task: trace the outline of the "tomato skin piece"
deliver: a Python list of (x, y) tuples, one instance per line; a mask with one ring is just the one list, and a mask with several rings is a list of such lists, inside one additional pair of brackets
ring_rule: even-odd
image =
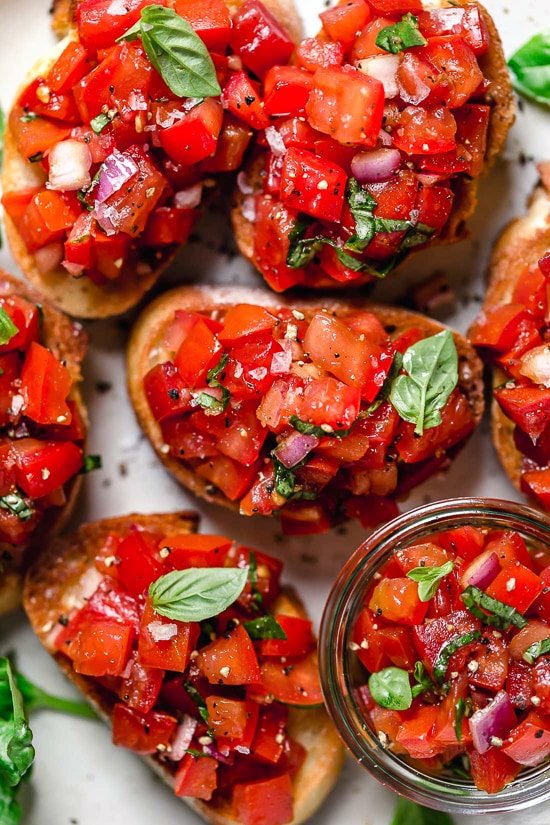
[(269, 765), (275, 765), (280, 761), (284, 748), (284, 741), (288, 712), (285, 706), (275, 703), (270, 706), (261, 707), (256, 733), (251, 748), (252, 755), (257, 759)]
[(242, 498), (250, 489), (258, 473), (258, 466), (254, 465), (244, 470), (243, 465), (223, 455), (219, 454), (203, 464), (199, 465), (196, 470), (199, 476), (205, 478), (221, 490), (230, 500), (235, 501)]
[(272, 117), (286, 116), (291, 117), (304, 114), (306, 104), (313, 86), (313, 77), (309, 72), (294, 66), (274, 67), (269, 70), (264, 81), (265, 107), (265, 112)]
[(241, 344), (243, 337), (253, 342), (271, 334), (275, 326), (276, 320), (275, 316), (262, 307), (246, 304), (238, 304), (227, 311), (224, 316), (222, 328), (218, 335), (218, 340), (225, 346), (231, 348)]
[(505, 754), (502, 749), (493, 747), (483, 754), (479, 754), (474, 748), (468, 751), (470, 761), (472, 778), (477, 788), (488, 793), (493, 794), (500, 792), (517, 777), (521, 770), (521, 766)]
[(168, 747), (176, 729), (177, 719), (161, 711), (153, 711), (142, 714), (118, 702), (113, 709), (113, 743), (118, 746), (127, 748), (138, 754), (146, 755), (158, 752), (159, 745)]
[(17, 483), (26, 494), (34, 499), (40, 498), (48, 495), (69, 482), (80, 470), (83, 464), (82, 450), (71, 441), (61, 442), (42, 442), (31, 439), (22, 439), (14, 442), (12, 446), (16, 457), (16, 475)]
[(265, 110), (258, 84), (252, 81), (245, 71), (233, 73), (223, 90), (222, 98), (224, 108), (237, 118), (255, 130), (261, 130), (269, 126), (269, 119)]
[(223, 111), (220, 103), (217, 99), (209, 98), (193, 108), (173, 125), (159, 130), (158, 135), (161, 146), (171, 159), (176, 162), (191, 166), (213, 155), (217, 146), (217, 140), (221, 130), (223, 119)]
[(96, 621), (81, 628), (78, 633), (71, 648), (74, 670), (82, 675), (98, 677), (105, 676), (118, 676), (124, 671), (129, 659), (134, 635), (132, 627), (112, 621)]
[(0, 306), (12, 320), (18, 331), (8, 342), (0, 346), (0, 354), (6, 353), (18, 349), (27, 350), (33, 341), (38, 342), (40, 335), (40, 316), (38, 308), (36, 305), (17, 295), (0, 296)]
[(505, 387), (496, 389), (494, 395), (506, 416), (525, 432), (529, 435), (535, 444), (542, 434), (550, 418), (550, 389), (533, 386), (520, 386), (511, 388)]
[(330, 163), (318, 158), (312, 153), (300, 149), (290, 148), (284, 157), (281, 180), (281, 200), (290, 209), (295, 209), (327, 221), (338, 221), (344, 204), (347, 176), (346, 172), (335, 164)]
[(194, 30), (204, 42), (209, 51), (224, 53), (230, 41), (232, 25), (231, 17), (224, 0), (176, 0), (175, 11), (189, 22)]
[(289, 774), (284, 774), (278, 777), (234, 785), (232, 800), (232, 806), (236, 821), (246, 825), (285, 825), (293, 820), (294, 812), (292, 783)]
[(414, 759), (428, 759), (437, 755), (442, 752), (443, 748), (436, 740), (434, 734), (439, 714), (439, 707), (425, 705), (419, 707), (407, 720), (403, 721), (398, 730), (394, 741), (400, 746)]
[(408, 578), (382, 579), (375, 587), (368, 605), (370, 610), (377, 616), (381, 617), (388, 621), (414, 626), (422, 623), (428, 608), (428, 602), (421, 602), (418, 596), (418, 588), (417, 583)]
[(289, 616), (282, 614), (275, 614), (275, 618), (287, 636), (287, 640), (269, 639), (260, 642), (260, 652), (262, 657), (290, 657), (306, 655), (315, 647), (315, 640), (313, 634), (311, 621), (297, 617)]
[(219, 764), (216, 759), (207, 756), (199, 758), (187, 753), (179, 764), (174, 780), (174, 789), (176, 796), (194, 798), (209, 801), (217, 787), (217, 772)]
[(542, 763), (550, 754), (550, 731), (547, 721), (532, 711), (518, 726), (511, 731), (502, 748), (502, 752), (522, 766), (534, 767)]
[(287, 64), (294, 50), (294, 44), (286, 32), (264, 5), (256, 0), (246, 0), (237, 13), (233, 18), (233, 28), (231, 38), (231, 46), (235, 53), (239, 55), (246, 67), (259, 77), (262, 78), (271, 66)]
[(261, 663), (261, 688), (253, 688), (251, 692), (252, 698), (264, 699), (273, 696), (275, 701), (293, 706), (308, 707), (320, 705), (323, 701), (318, 672), (317, 654), (314, 650), (304, 658), (295, 659), (291, 658), (283, 662), (272, 660)]
[[(141, 620), (140, 631), (138, 643), (138, 662), (143, 666), (148, 668), (174, 671), (183, 673), (187, 668), (192, 647), (198, 637), (198, 625), (174, 621), (161, 616), (153, 610), (150, 600), (147, 598)], [(169, 625), (175, 627), (175, 635), (170, 639), (157, 642), (151, 634), (150, 625), (154, 623), (163, 626)]]
[(417, 567), (436, 567), (441, 566), (450, 560), (448, 553), (435, 543), (428, 541), (426, 543), (405, 547), (400, 549), (395, 552), (394, 557), (398, 564), (404, 574)]
[(157, 421), (161, 422), (173, 416), (186, 412), (190, 409), (191, 394), (188, 388), (180, 376), (178, 371), (171, 361), (158, 364), (147, 373), (144, 379), (144, 389), (151, 412)]
[(156, 553), (156, 540), (144, 531), (132, 528), (118, 545), (116, 554), (118, 561), (116, 568), (116, 578), (134, 598), (139, 598), (148, 589), (151, 584), (165, 572), (164, 565)]
[(530, 570), (532, 569), (532, 562), (531, 557), (524, 540), (520, 534), (514, 531), (510, 530), (508, 531), (491, 531), (487, 537), (486, 550), (490, 550), (496, 553), (502, 568), (517, 562)]
[(73, 41), (69, 43), (53, 65), (47, 77), (47, 85), (54, 93), (64, 93), (70, 91), (75, 84), (80, 81), (85, 74), (89, 71), (88, 58), (88, 54), (85, 48), (78, 42)]
[(233, 746), (237, 745), (241, 747), (250, 748), (257, 726), (259, 714), (259, 706), (256, 702), (239, 700), (213, 695), (206, 698), (206, 704), (209, 716), (209, 724), (215, 732), (218, 743), (229, 743)]
[(127, 706), (142, 713), (148, 713), (153, 709), (158, 699), (165, 674), (164, 670), (145, 668), (135, 660), (131, 663), (130, 674), (123, 679), (119, 689), (119, 696)]
[(23, 120), (25, 113), (21, 107), (15, 106), (11, 111), (9, 117), (9, 127), (14, 136), (18, 151), (27, 160), (44, 154), (59, 142), (67, 138), (72, 130), (69, 124), (56, 123), (44, 118), (38, 117), (29, 121)]
[(426, 37), (430, 38), (445, 35), (458, 35), (463, 38), (477, 56), (483, 55), (489, 47), (490, 37), (486, 24), (477, 5), (469, 3), (462, 7), (435, 8), (419, 12), (419, 28)]
[(91, 51), (95, 51), (109, 47), (132, 26), (138, 21), (142, 9), (149, 5), (166, 5), (165, 0), (111, 0), (80, 0), (76, 10), (76, 21), (80, 39), (86, 48)]
[(337, 42), (326, 42), (318, 38), (308, 38), (301, 41), (296, 51), (296, 59), (299, 66), (313, 72), (321, 68), (328, 68), (342, 65), (344, 57), (344, 49), (341, 43)]
[(271, 288), (278, 292), (282, 292), (303, 281), (305, 274), (303, 269), (292, 269), (287, 266), (287, 258), (290, 244), (289, 236), (296, 223), (296, 212), (287, 209), (284, 205), (264, 196), (258, 196), (255, 202), (256, 220), (254, 238), (254, 262)]
[(198, 211), (194, 209), (186, 209), (160, 206), (153, 212), (148, 220), (143, 236), (143, 245), (154, 247), (160, 247), (186, 243), (198, 217)]
[(323, 28), (332, 41), (340, 42), (347, 46), (351, 46), (355, 39), (357, 32), (365, 26), (372, 18), (372, 13), (365, 0), (347, 0), (347, 2), (339, 4), (320, 14)]
[(199, 669), (211, 684), (230, 685), (240, 685), (257, 684), (261, 678), (261, 673), (255, 651), (249, 636), (243, 627), (240, 625), (224, 637), (219, 639), (201, 649), (195, 663)]
[(457, 129), (456, 121), (449, 109), (443, 106), (427, 109), (415, 106), (408, 106), (401, 113), (397, 127), (392, 132), (394, 146), (409, 155), (414, 154), (431, 155), (451, 151), (457, 146), (455, 137)]
[(550, 511), (550, 469), (544, 470), (536, 470), (523, 473), (521, 481), (522, 490), (528, 495), (541, 504), (544, 509)]
[(234, 542), (224, 536), (190, 534), (185, 536), (181, 535), (164, 537), (159, 546), (159, 550), (167, 548), (171, 551), (166, 563), (171, 569), (182, 570), (194, 567), (219, 567), (223, 566), (227, 553)]
[(175, 357), (175, 365), (186, 386), (192, 389), (199, 385), (203, 385), (209, 370), (216, 365), (220, 358), (222, 350), (220, 343), (202, 320), (198, 320), (182, 343)]
[(25, 415), (37, 423), (46, 425), (51, 424), (70, 423), (70, 410), (66, 402), (72, 383), (71, 377), (68, 371), (55, 357), (51, 352), (41, 345), (33, 341), (27, 352), (21, 374), (21, 394), (25, 400)]
[(515, 608), (519, 612), (523, 614), (541, 593), (543, 589), (543, 584), (539, 576), (518, 562), (514, 562), (513, 564), (506, 566), (490, 584), (486, 591), (488, 595)]

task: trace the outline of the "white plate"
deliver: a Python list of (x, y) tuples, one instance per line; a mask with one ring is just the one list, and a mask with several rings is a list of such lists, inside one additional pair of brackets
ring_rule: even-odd
[[(363, 539), (363, 530), (354, 526), (322, 538), (281, 540), (274, 522), (249, 521), (193, 499), (165, 473), (136, 425), (126, 394), (123, 356), (128, 323), (86, 324), (92, 342), (86, 366), (86, 393), (91, 416), (90, 452), (103, 455), (104, 469), (89, 476), (75, 523), (133, 511), (160, 512), (192, 507), (203, 514), (202, 530), (227, 534), (285, 558), (287, 579), (297, 585), (317, 622), (332, 581), (343, 560)], [(112, 747), (108, 730), (100, 724), (43, 713), (32, 718), (37, 755), (31, 783), (23, 794), (26, 825), (146, 825), (151, 822), (191, 825), (199, 820), (131, 754)], [(526, 198), (536, 179), (535, 163), (548, 153), (549, 113), (525, 103), (509, 140), (507, 151), (481, 189), (479, 212), (471, 225), (471, 240), (451, 248), (421, 253), (410, 268), (410, 279), (425, 277), (436, 270), (447, 271), (459, 295), (457, 311), (448, 321), (463, 332), (478, 309), (491, 242), (507, 221), (523, 211)], [(52, 42), (46, 0), (1, 0), (0, 55), (0, 99), (6, 111), (22, 76)], [(464, 450), (443, 482), (439, 478), (421, 488), (407, 503), (408, 508), (428, 500), (457, 495), (484, 495), (513, 499), (517, 497), (496, 460), (485, 424)], [(225, 252), (230, 235), (224, 215), (204, 219), (200, 232), (204, 244), (193, 243), (182, 252), (170, 278), (173, 282), (261, 283), (246, 263)], [(383, 825), (390, 820), (394, 799), (350, 760), (326, 807), (312, 819), (312, 825), (334, 825), (345, 822), (355, 825)], [(16, 650), (19, 667), (43, 687), (68, 695), (72, 691), (33, 636), (22, 614), (3, 621), (0, 626), (0, 652)], [(485, 0), (501, 31), (507, 55), (542, 27), (550, 13), (550, 0)], [(538, 809), (511, 817), (457, 818), (457, 822), (493, 825), (549, 825), (549, 813)], [(315, 14), (324, 8), (323, 0), (297, 0), (311, 35), (317, 31)], [(399, 274), (380, 287), (379, 296), (398, 294), (405, 278)], [(17, 271), (6, 248), (0, 254), (0, 264), (13, 273)], [(107, 392), (97, 388), (105, 381), (112, 386)], [(528, 160), (520, 165), (520, 155)]]

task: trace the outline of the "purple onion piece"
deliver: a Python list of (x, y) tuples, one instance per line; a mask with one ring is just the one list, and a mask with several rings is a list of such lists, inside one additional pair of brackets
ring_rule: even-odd
[(470, 586), (474, 586), (484, 590), (496, 577), (501, 569), (497, 553), (489, 551), (482, 554), (471, 563), (466, 569), (461, 578), (461, 582), (464, 587)]
[(319, 443), (319, 439), (315, 436), (294, 432), (282, 441), (275, 450), (274, 453), (278, 460), (288, 469), (294, 467), (306, 458), (309, 454)]
[(198, 725), (198, 721), (189, 715), (185, 715), (181, 724), (177, 727), (176, 732), (169, 751), (167, 753), (167, 758), (171, 761), (178, 762), (184, 758), (186, 752), (190, 747), (194, 735)]
[(351, 163), (351, 169), (354, 176), (361, 184), (368, 183), (382, 182), (387, 180), (401, 167), (401, 155), (398, 149), (384, 147), (370, 151), (361, 152), (354, 156)]
[(474, 748), (481, 754), (487, 752), (491, 747), (500, 745), (502, 740), (506, 738), (512, 728), (516, 726), (517, 720), (512, 703), (506, 691), (500, 691), (487, 706), (476, 711), (469, 720), (469, 724)]
[(129, 180), (139, 171), (135, 162), (129, 155), (121, 153), (115, 149), (111, 155), (105, 160), (101, 168), (98, 185), (95, 197), (95, 202), (96, 206), (103, 203), (113, 194), (119, 191), (124, 185)]

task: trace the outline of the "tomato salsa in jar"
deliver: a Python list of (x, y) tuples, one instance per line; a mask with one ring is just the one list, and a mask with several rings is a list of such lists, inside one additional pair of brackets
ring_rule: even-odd
[(420, 803), (451, 812), (475, 813), (514, 810), (541, 802), (550, 796), (550, 522), (531, 509), (508, 502), (474, 499), (458, 499), (420, 507), (375, 532), (350, 559), (337, 580), (325, 609), (320, 647), (322, 681), (326, 702), (345, 742), (363, 766), (392, 789)]

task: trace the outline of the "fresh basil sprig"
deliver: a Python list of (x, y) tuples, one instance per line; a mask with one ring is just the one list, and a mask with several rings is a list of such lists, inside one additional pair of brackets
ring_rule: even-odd
[(468, 610), (485, 624), (504, 630), (508, 629), (512, 625), (520, 629), (524, 628), (528, 622), (516, 609), (490, 596), (475, 586), (468, 586), (465, 591), (461, 594), (461, 598)]
[(315, 493), (311, 491), (296, 488), (296, 476), (294, 471), (304, 463), (296, 465), (292, 470), (285, 467), (277, 458), (274, 453), (272, 453), (275, 475), (274, 479), (275, 483), (275, 491), (281, 496), (286, 499), (292, 499), (315, 500), (317, 497)]
[(213, 415), (218, 415), (224, 412), (228, 405), (230, 398), (230, 391), (220, 383), (219, 379), (228, 363), (229, 356), (226, 352), (222, 357), (216, 366), (207, 372), (206, 382), (209, 387), (221, 390), (221, 400), (204, 391), (197, 394), (195, 399), (202, 407)]
[(373, 213), (378, 203), (361, 185), (354, 177), (348, 179), (347, 190), (347, 198), (349, 207), (355, 222), (355, 233), (345, 245), (345, 249), (356, 252), (363, 252), (377, 233), (387, 233), (397, 231), (408, 231), (411, 227), (411, 223), (407, 221), (382, 218), (375, 217)]
[(452, 333), (447, 329), (440, 333), (417, 342), (406, 351), (403, 357), (403, 368), (407, 374), (399, 376), (393, 383), (390, 395), (391, 402), (401, 417), (406, 421), (415, 424), (415, 434), (422, 435), (424, 430), (438, 426), (441, 422), (441, 411), (458, 383), (458, 356)]
[(150, 61), (174, 94), (183, 98), (201, 98), (221, 96), (221, 89), (218, 81), (214, 64), (206, 46), (187, 21), (171, 9), (150, 4), (141, 10), (141, 19), (118, 40), (133, 40), (140, 38)]
[(453, 825), (453, 821), (448, 814), (423, 807), (403, 797), (399, 797), (391, 825)]
[(440, 566), (432, 567), (417, 567), (406, 573), (407, 577), (418, 583), (418, 595), (421, 602), (429, 602), (435, 595), (443, 578), (450, 574), (454, 568), (454, 562), (450, 561)]
[(537, 34), (516, 51), (510, 59), (508, 64), (512, 73), (512, 81), (515, 89), (521, 94), (546, 106), (550, 106), (550, 30)]
[(351, 428), (338, 430), (326, 431), (321, 427), (309, 423), (301, 420), (295, 415), (290, 417), (289, 422), (293, 428), (302, 434), (314, 436), (318, 438), (335, 437), (344, 438), (351, 432)]
[(444, 682), (451, 656), (461, 648), (474, 642), (480, 639), (481, 635), (480, 631), (474, 631), (462, 635), (448, 642), (441, 650), (433, 669), (434, 677), (439, 684)]
[(35, 512), (26, 499), (19, 492), (14, 492), (1, 497), (0, 498), (0, 508), (7, 510), (18, 517), (22, 521), (27, 521), (34, 517)]
[(413, 698), (409, 674), (406, 670), (395, 667), (388, 667), (380, 671), (371, 674), (368, 680), (368, 684), (369, 690), (374, 701), (380, 706), (387, 709), (402, 711), (409, 709), (412, 704)]
[(550, 638), (548, 638), (534, 643), (527, 648), (523, 655), (523, 659), (528, 663), (532, 665), (541, 656), (550, 654)]
[(401, 21), (381, 29), (376, 38), (376, 45), (380, 48), (393, 54), (397, 54), (410, 47), (427, 45), (427, 41), (420, 31), (418, 25), (418, 18), (411, 13), (407, 13), (402, 17)]
[(269, 639), (282, 640), (286, 640), (287, 636), (280, 624), (272, 615), (267, 615), (256, 618), (244, 623), (243, 626), (252, 640), (264, 640)]
[(239, 598), (246, 584), (248, 576), (248, 567), (243, 568), (193, 568), (180, 571), (176, 570), (162, 576), (150, 585), (149, 594), (154, 611), (167, 618), (183, 622), (199, 622), (214, 617), (225, 610)]
[[(16, 686), (22, 697), (27, 713), (45, 709), (57, 711), (84, 718), (97, 718), (93, 710), (87, 703), (54, 696), (46, 692), (33, 683), (22, 674), (12, 670)], [(11, 713), (12, 701), (11, 692), (7, 676), (7, 670), (10, 665), (8, 658), (0, 658), (0, 717), (6, 718)]]
[(19, 331), (18, 327), (13, 322), (11, 318), (4, 308), (0, 306), (0, 345), (6, 345)]
[(425, 666), (421, 661), (416, 661), (413, 674), (416, 684), (412, 686), (412, 696), (415, 698), (425, 692), (435, 690), (436, 687), (428, 675)]
[(17, 801), (17, 796), (20, 785), (34, 761), (35, 753), (32, 743), (32, 733), (28, 724), (22, 695), (17, 686), (14, 674), (9, 661), (3, 657), (0, 661), (0, 690), (7, 698), (0, 719), (0, 810), (4, 815), (2, 822), (20, 823), (21, 817), (21, 810)]

